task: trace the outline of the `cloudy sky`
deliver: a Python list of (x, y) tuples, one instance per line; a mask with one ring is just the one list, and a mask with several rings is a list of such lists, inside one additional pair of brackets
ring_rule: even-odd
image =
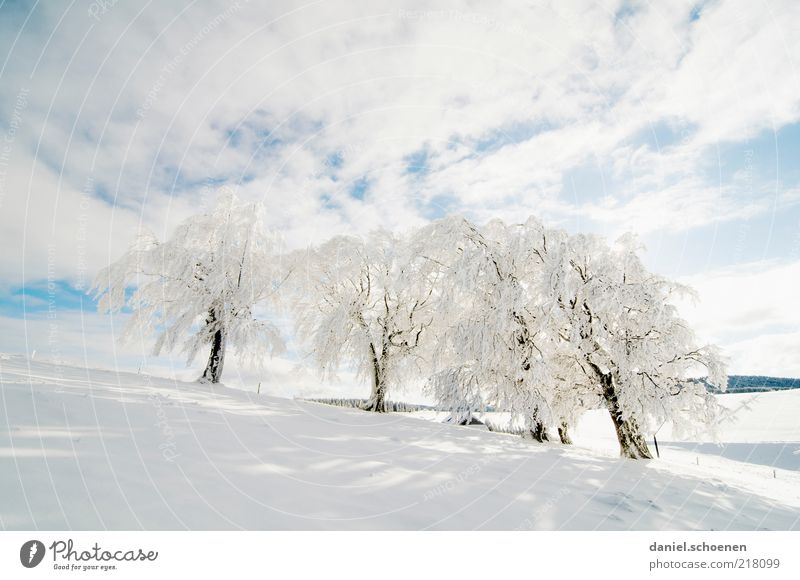
[[(101, 366), (133, 366), (141, 358), (135, 346), (122, 351), (111, 338), (123, 321), (98, 315), (85, 291), (96, 270), (119, 256), (142, 224), (165, 236), (186, 215), (208, 205), (216, 188), (227, 185), (267, 205), (269, 226), (281, 231), (291, 246), (301, 246), (340, 232), (363, 232), (378, 226), (403, 229), (455, 211), (481, 221), (494, 217), (513, 221), (534, 213), (549, 225), (614, 237), (628, 230), (638, 232), (647, 246), (646, 261), (653, 270), (689, 283), (700, 292), (701, 302), (683, 308), (700, 335), (723, 346), (736, 373), (800, 376), (800, 314), (795, 304), (800, 269), (800, 3), (787, 0), (637, 2), (633, 1), (314, 1), (135, 2), (128, 0), (0, 1), (0, 324), (0, 350), (82, 360)], [(181, 359), (146, 362), (183, 367)]]

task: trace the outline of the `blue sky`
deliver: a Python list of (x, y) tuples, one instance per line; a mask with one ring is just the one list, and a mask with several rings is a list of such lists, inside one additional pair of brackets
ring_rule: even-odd
[(800, 5), (791, 1), (559, 2), (499, 2), (479, 8), (467, 1), (417, 2), (320, 1), (152, 3), (75, 3), (0, 2), (0, 217), (5, 250), (0, 257), (0, 315), (8, 329), (0, 351), (53, 350), (51, 306), (57, 304), (60, 356), (137, 366), (147, 345), (112, 346), (120, 325), (96, 313), (86, 291), (96, 270), (119, 256), (142, 225), (165, 237), (188, 214), (208, 206), (220, 186), (234, 187), (243, 196), (266, 203), (269, 227), (279, 230), (294, 248), (347, 232), (361, 233), (376, 227), (407, 229), (456, 211), (478, 220), (519, 220), (533, 213), (550, 225), (615, 237), (629, 230), (639, 233), (648, 248), (644, 258), (653, 270), (686, 281), (697, 289), (701, 302), (680, 306), (702, 337), (720, 344), (731, 358), (733, 372), (800, 376), (800, 362), (789, 355), (800, 348), (800, 319), (790, 295), (800, 276), (800, 46), (791, 23), (800, 21)]

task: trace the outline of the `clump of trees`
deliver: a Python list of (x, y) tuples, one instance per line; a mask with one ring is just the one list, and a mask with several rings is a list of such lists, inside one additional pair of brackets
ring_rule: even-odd
[(101, 309), (115, 311), (127, 306), (133, 311), (128, 333), (157, 333), (156, 352), (181, 345), (191, 361), (202, 347), (209, 347), (209, 359), (201, 380), (219, 382), (227, 343), (256, 360), (284, 348), (276, 325), (254, 313), (275, 310), (279, 296), (291, 307), (297, 336), (322, 375), (331, 375), (347, 363), (371, 386), (365, 410), (384, 412), (389, 391), (418, 378), (455, 423), (466, 424), (488, 405), (510, 412), (527, 436), (542, 442), (556, 437), (570, 444), (570, 429), (587, 409), (607, 408), (624, 457), (651, 458), (644, 436), (669, 420), (679, 432), (703, 430), (713, 425), (721, 409), (696, 375), (706, 374), (706, 382), (724, 390), (727, 380), (724, 363), (715, 347), (699, 344), (688, 324), (678, 316), (673, 299), (691, 290), (646, 270), (639, 256), (642, 247), (630, 234), (611, 244), (599, 237), (548, 228), (534, 218), (515, 225), (496, 220), (480, 227), (461, 217), (448, 217), (402, 235), (378, 229), (365, 237), (337, 236), (317, 246), (281, 255), (274, 237), (263, 231), (260, 207), (225, 195), (211, 212), (188, 219), (167, 242), (160, 243), (151, 235), (142, 236), (120, 260), (99, 273), (95, 287)]

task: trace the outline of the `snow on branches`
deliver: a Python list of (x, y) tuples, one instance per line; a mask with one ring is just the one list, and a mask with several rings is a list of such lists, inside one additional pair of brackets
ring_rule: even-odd
[(284, 343), (275, 325), (256, 316), (255, 308), (275, 302), (280, 281), (276, 239), (263, 230), (263, 207), (259, 204), (242, 204), (233, 193), (222, 193), (211, 212), (192, 216), (180, 224), (170, 239), (162, 243), (151, 233), (144, 231), (120, 259), (98, 273), (94, 285), (99, 310), (115, 312), (127, 306), (133, 313), (122, 338), (157, 336), (154, 351), (155, 355), (181, 347), (190, 363), (202, 348), (210, 347), (209, 359), (200, 380), (219, 383), (228, 344), (237, 349), (237, 355), (249, 362), (260, 363), (266, 355), (284, 350)]
[(479, 384), (487, 402), (509, 410), (524, 421), (526, 429), (539, 441), (548, 438), (546, 425), (552, 421), (553, 411), (544, 387), (551, 382), (546, 354), (542, 347), (545, 342), (536, 297), (529, 290), (538, 262), (536, 250), (542, 227), (533, 219), (519, 226), (508, 226), (497, 220), (480, 229), (462, 218), (452, 218), (432, 224), (421, 233), (421, 239), (431, 240), (448, 255), (440, 255), (439, 260), (447, 265), (443, 282), (448, 299), (443, 302), (444, 323), (439, 325), (435, 360), (439, 370), (430, 385), (441, 404), (453, 397), (442, 396), (442, 378), (463, 377), (465, 384)]
[(436, 311), (434, 290), (439, 274), (439, 265), (425, 257), (412, 252), (407, 238), (379, 229), (363, 239), (350, 236), (338, 236), (315, 248), (294, 254), (298, 273), (293, 284), (294, 295), (292, 301), (299, 335), (324, 374), (332, 374), (345, 361), (355, 364), (360, 376), (369, 378), (372, 393), (363, 408), (384, 413), (387, 391), (390, 386), (398, 386), (402, 380), (418, 374), (423, 366), (424, 344)]
[(613, 247), (597, 236), (576, 235), (563, 238), (563, 242), (544, 251), (545, 258), (538, 290), (549, 311), (550, 335), (558, 338), (558, 372), (568, 385), (585, 385), (594, 390), (609, 410), (624, 457), (651, 458), (643, 434), (670, 420), (677, 432), (713, 426), (719, 410), (715, 400), (700, 383), (691, 378), (693, 372), (707, 372), (711, 383), (724, 389), (726, 382), (724, 366), (715, 348), (698, 346), (690, 328), (678, 315), (671, 300), (688, 289), (647, 271), (638, 256), (639, 247), (634, 237), (625, 235)]
[[(624, 457), (650, 458), (643, 434), (670, 420), (678, 432), (713, 426), (720, 411), (716, 401), (693, 376), (706, 371), (710, 383), (725, 388), (724, 364), (714, 346), (699, 346), (688, 324), (679, 317), (671, 299), (688, 290), (646, 270), (638, 256), (636, 239), (627, 235), (612, 246), (600, 238), (547, 229), (534, 219), (513, 226), (494, 221), (480, 228), (460, 218), (451, 218), (429, 225), (420, 235), (446, 249), (441, 258), (447, 265), (442, 281), (446, 314), (439, 315), (447, 322), (438, 326), (436, 362), (438, 369), (430, 384), (440, 404), (458, 402), (455, 412), (462, 414), (466, 392), (474, 400), (476, 383), (484, 400), (510, 412), (535, 440), (548, 439), (548, 427), (556, 425), (563, 442), (569, 442), (568, 428), (584, 410), (603, 404), (609, 411)], [(462, 377), (462, 384), (456, 386), (453, 377)]]
[(624, 236), (612, 245), (599, 237), (552, 230), (533, 218), (515, 225), (495, 220), (480, 227), (461, 217), (447, 217), (402, 235), (378, 229), (364, 237), (337, 236), (315, 247), (279, 256), (276, 241), (262, 229), (262, 207), (243, 203), (230, 194), (221, 196), (212, 212), (187, 219), (165, 243), (143, 233), (122, 258), (98, 274), (95, 289), (100, 310), (117, 311), (127, 306), (133, 312), (126, 334), (157, 335), (155, 353), (181, 347), (191, 361), (203, 347), (211, 347), (203, 380), (219, 382), (227, 344), (256, 362), (284, 347), (275, 325), (255, 315), (257, 309), (276, 305), (279, 294), (291, 304), (297, 336), (324, 375), (331, 375), (344, 365), (353, 366), (371, 387), (364, 409), (385, 412), (387, 392), (415, 378), (426, 379), (426, 389), (457, 423), (466, 423), (489, 405), (507, 412), (534, 440), (548, 440), (554, 427), (563, 443), (569, 443), (569, 429), (587, 409), (607, 408), (624, 457), (650, 458), (645, 436), (670, 420), (677, 433), (709, 428), (717, 421), (721, 408), (696, 377), (706, 374), (710, 384), (725, 389), (725, 365), (715, 347), (701, 345), (674, 306), (675, 298), (690, 290), (646, 270), (639, 256), (640, 246), (633, 236)]

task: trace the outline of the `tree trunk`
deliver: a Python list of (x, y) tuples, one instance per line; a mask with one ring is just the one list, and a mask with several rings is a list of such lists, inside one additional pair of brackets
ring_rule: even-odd
[(380, 362), (374, 345), (370, 343), (370, 351), (372, 358), (372, 386), (370, 398), (362, 406), (363, 410), (383, 413), (386, 412), (386, 403), (385, 399), (386, 393), (386, 385)]
[[(225, 351), (225, 335), (224, 330), (220, 325), (214, 332), (212, 336), (211, 349), (206, 367), (200, 380), (203, 382), (214, 383), (219, 383), (224, 365)], [(216, 311), (211, 309), (205, 322), (209, 325), (214, 324), (217, 320)]]
[(643, 436), (640, 431), (637, 421), (633, 418), (623, 419), (612, 374), (603, 374), (602, 380), (604, 397), (614, 425), (620, 446), (621, 456), (634, 459), (652, 459), (652, 455)]
[(549, 435), (546, 426), (541, 421), (535, 421), (533, 426), (530, 430), (530, 434), (534, 440), (540, 442), (544, 442), (549, 441)]
[(567, 445), (572, 445), (572, 441), (568, 431), (568, 424), (565, 422), (561, 422), (558, 428), (558, 433), (562, 444)]
[(385, 386), (381, 385), (377, 390), (374, 389), (372, 394), (366, 403), (362, 407), (363, 410), (382, 413), (386, 412), (385, 391)]

